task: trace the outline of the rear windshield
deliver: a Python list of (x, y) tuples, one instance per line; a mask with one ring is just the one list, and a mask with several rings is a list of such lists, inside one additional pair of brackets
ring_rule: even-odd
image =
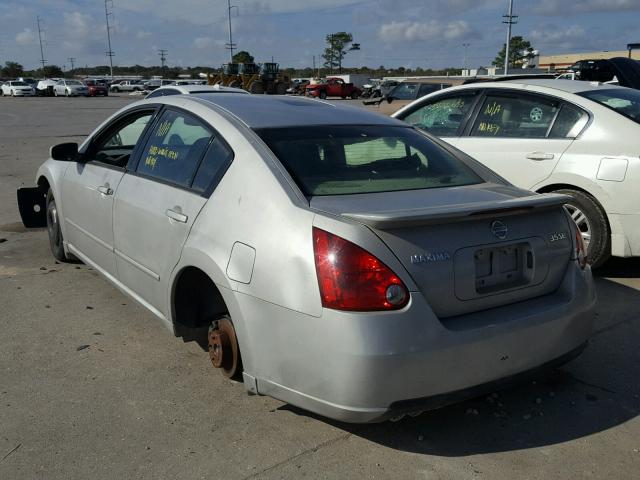
[(316, 127), (263, 129), (256, 131), (278, 158), (307, 196), (317, 196), (385, 192), (458, 186), (482, 183), (483, 179), (462, 161), (413, 128), (388, 126), (318, 126)]
[(621, 89), (597, 90), (586, 91), (578, 94), (592, 100), (621, 114), (631, 119), (637, 123), (640, 123), (640, 91), (632, 89)]

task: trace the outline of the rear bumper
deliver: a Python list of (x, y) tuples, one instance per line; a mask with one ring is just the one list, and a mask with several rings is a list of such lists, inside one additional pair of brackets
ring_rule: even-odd
[(411, 304), (399, 313), (359, 314), (326, 310), (317, 321), (298, 317), (286, 338), (286, 344), (272, 346), (279, 352), (278, 361), (270, 366), (268, 360), (255, 372), (247, 372), (255, 378), (258, 391), (325, 416), (342, 421), (356, 423), (381, 421), (399, 413), (434, 408), (466, 398), (508, 378), (567, 359), (578, 352), (591, 335), (595, 293), (589, 268), (583, 271), (572, 262), (560, 287), (555, 293), (531, 300), (442, 321), (436, 318), (421, 295), (412, 292)]

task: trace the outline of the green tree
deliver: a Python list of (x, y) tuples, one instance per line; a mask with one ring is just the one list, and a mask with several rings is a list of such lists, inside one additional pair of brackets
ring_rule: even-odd
[(254, 63), (254, 58), (249, 52), (245, 51), (239, 51), (239, 52), (234, 55), (233, 55), (232, 59), (233, 63)]
[[(514, 36), (510, 38), (509, 59), (508, 68), (515, 68), (522, 65), (525, 60), (533, 57), (533, 48), (530, 42), (526, 40), (521, 36)], [(506, 47), (506, 43), (505, 43), (491, 64), (502, 69), (505, 63)]]
[(19, 77), (24, 75), (24, 69), (22, 65), (16, 62), (10, 61), (6, 61), (4, 68), (1, 69), (2, 76), (7, 77), (14, 78)]
[(39, 75), (45, 78), (60, 77), (64, 77), (64, 73), (60, 67), (56, 65), (46, 65), (43, 69), (39, 69)]
[[(343, 32), (339, 32), (326, 35), (326, 42), (327, 46), (323, 55), (322, 56), (325, 60), (324, 67), (329, 69), (332, 74), (334, 68), (338, 68), (339, 72), (342, 73), (342, 61), (349, 50), (347, 47), (353, 43), (353, 37), (351, 33)], [(355, 47), (358, 44), (354, 44)]]

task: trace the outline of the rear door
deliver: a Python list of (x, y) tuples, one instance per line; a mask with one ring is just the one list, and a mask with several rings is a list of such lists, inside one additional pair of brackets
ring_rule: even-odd
[(530, 189), (540, 182), (549, 177), (563, 154), (571, 144), (574, 139), (566, 135), (562, 136), (553, 131), (553, 126), (561, 111), (563, 102), (548, 96), (519, 92), (496, 90), (487, 92), (475, 112), (475, 119), (468, 124), (464, 135), (457, 138), (447, 138), (447, 141), (495, 171), (512, 183), (523, 188)]
[(61, 195), (66, 239), (68, 243), (109, 275), (116, 276), (112, 219), (113, 199), (116, 191), (124, 174), (126, 165), (146, 127), (155, 112), (155, 108), (145, 108), (128, 113), (114, 121), (95, 137), (84, 153), (84, 162), (69, 165), (62, 181)]
[(231, 150), (209, 125), (197, 117), (178, 109), (167, 109), (153, 126), (141, 151), (135, 168), (123, 177), (115, 199), (114, 216), (115, 250), (118, 275), (120, 281), (163, 315), (167, 316), (167, 298), (168, 280), (173, 269), (178, 262), (184, 243), (197, 216), (207, 200), (212, 183), (223, 164), (232, 158)]

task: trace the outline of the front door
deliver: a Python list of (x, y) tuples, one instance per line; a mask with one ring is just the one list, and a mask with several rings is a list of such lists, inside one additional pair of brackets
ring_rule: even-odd
[(183, 111), (167, 109), (155, 124), (141, 153), (135, 170), (125, 175), (116, 194), (114, 214), (115, 248), (117, 268), (119, 280), (163, 316), (168, 317), (168, 281), (175, 266), (178, 262), (186, 239), (197, 216), (207, 200), (205, 193), (208, 186), (203, 176), (211, 176), (211, 169), (206, 163), (211, 151), (216, 153), (219, 149), (211, 127), (199, 119)]
[(116, 273), (112, 216), (113, 212), (113, 198), (124, 175), (126, 164), (153, 111), (143, 110), (128, 115), (118, 120), (96, 137), (83, 155), (83, 161), (69, 166), (62, 181), (61, 196), (61, 210), (64, 216), (65, 238), (72, 252), (78, 253), (105, 273), (115, 277)]

